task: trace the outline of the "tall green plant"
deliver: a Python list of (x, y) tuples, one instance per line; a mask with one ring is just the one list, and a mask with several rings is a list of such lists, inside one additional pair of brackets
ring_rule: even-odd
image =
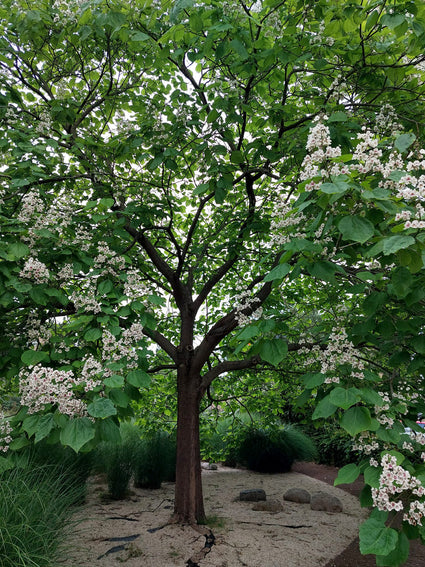
[(134, 483), (136, 487), (145, 488), (160, 488), (162, 481), (175, 481), (176, 448), (175, 441), (171, 436), (163, 432), (155, 432), (155, 433), (144, 436), (138, 445), (134, 463)]
[(74, 507), (83, 498), (84, 488), (77, 478), (71, 483), (67, 474), (52, 465), (40, 467), (16, 467), (1, 474), (0, 483), (0, 566), (5, 567), (55, 567), (66, 539), (66, 528), (72, 524), (72, 515)]
[(280, 428), (259, 429), (254, 426), (241, 429), (232, 451), (238, 463), (243, 465), (254, 471), (266, 473), (277, 473), (288, 472), (295, 460), (313, 460), (317, 453), (314, 443), (305, 433), (293, 426), (288, 425)]

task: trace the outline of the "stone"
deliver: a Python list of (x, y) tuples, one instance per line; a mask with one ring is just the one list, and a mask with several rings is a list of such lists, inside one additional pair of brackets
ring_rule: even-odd
[(290, 501), (298, 503), (310, 503), (311, 499), (311, 495), (307, 490), (300, 488), (290, 488), (285, 492), (284, 496), (284, 500)]
[(318, 492), (311, 495), (311, 500), (310, 505), (312, 510), (323, 511), (335, 513), (339, 513), (343, 511), (343, 506), (341, 500), (335, 496), (328, 493), (322, 492)]
[(203, 462), (201, 465), (202, 469), (207, 470), (218, 470), (218, 468), (217, 464), (213, 463)]
[(240, 501), (248, 501), (252, 502), (265, 501), (266, 499), (266, 494), (264, 490), (262, 489), (248, 489), (246, 490), (242, 490), (239, 497)]
[(273, 499), (272, 500), (264, 501), (256, 503), (252, 508), (253, 511), (262, 511), (275, 513), (283, 511), (283, 506), (282, 504), (279, 500)]

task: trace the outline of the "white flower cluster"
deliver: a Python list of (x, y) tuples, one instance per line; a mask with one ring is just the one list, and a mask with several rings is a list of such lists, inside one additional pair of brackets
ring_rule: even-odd
[(96, 297), (96, 290), (94, 282), (89, 282), (89, 285), (83, 290), (78, 291), (73, 291), (70, 298), (74, 304), (77, 310), (82, 309), (87, 312), (100, 313), (102, 309), (101, 310), (101, 306)]
[(36, 191), (32, 190), (23, 196), (21, 203), (21, 209), (18, 216), (18, 220), (22, 222), (31, 223), (33, 220), (34, 216), (39, 214), (44, 211), (44, 204), (42, 200), (39, 196)]
[(72, 240), (72, 244), (80, 247), (84, 251), (89, 251), (90, 247), (90, 243), (93, 237), (92, 233), (86, 228), (80, 225), (77, 232)]
[[(247, 324), (254, 319), (258, 319), (262, 317), (263, 311), (261, 305), (255, 309), (255, 305), (261, 301), (257, 298), (251, 296), (251, 292), (248, 290), (240, 290), (234, 297), (234, 302), (235, 318), (239, 326), (243, 326)], [(249, 310), (247, 315), (243, 312)]]
[(399, 123), (397, 115), (393, 106), (389, 104), (384, 104), (375, 118), (375, 126), (374, 131), (380, 134), (389, 134), (393, 136), (397, 134), (403, 130), (403, 126)]
[(81, 373), (81, 379), (85, 384), (84, 388), (85, 392), (93, 390), (98, 386), (102, 384), (101, 380), (95, 378), (102, 374), (103, 370), (102, 364), (91, 355), (87, 355), (83, 360), (84, 364)]
[(72, 264), (66, 264), (58, 271), (57, 275), (57, 279), (63, 281), (61, 282), (65, 283), (74, 277), (74, 273)]
[(54, 18), (54, 21), (59, 23), (76, 22), (80, 13), (82, 6), (87, 3), (87, 0), (54, 0), (52, 7), (53, 10), (57, 12)]
[(357, 135), (359, 142), (353, 155), (353, 159), (359, 162), (357, 168), (360, 173), (367, 173), (370, 171), (381, 171), (381, 166), (382, 150), (378, 148), (379, 142), (378, 138), (369, 130), (365, 130)]
[(306, 364), (311, 365), (316, 364), (318, 361), (321, 365), (320, 372), (328, 375), (324, 382), (327, 384), (340, 382), (340, 378), (337, 374), (340, 365), (350, 365), (352, 369), (351, 378), (364, 379), (364, 365), (357, 355), (358, 354), (354, 346), (348, 339), (345, 329), (334, 327), (330, 335), (325, 349), (322, 349), (319, 345), (315, 345), (312, 349), (304, 348), (299, 350), (300, 354), (310, 354), (310, 357), (306, 359)]
[(0, 452), (8, 452), (9, 446), (12, 441), (11, 432), (12, 432), (12, 428), (9, 423), (6, 419), (4, 414), (0, 409)]
[(27, 342), (29, 347), (33, 346), (44, 345), (49, 341), (52, 335), (52, 331), (47, 326), (43, 325), (36, 312), (31, 312), (28, 316), (25, 327), (25, 334), (27, 338)]
[(117, 276), (119, 271), (123, 270), (125, 266), (125, 259), (117, 255), (114, 251), (110, 249), (106, 242), (100, 241), (98, 247), (98, 254), (94, 260), (94, 269), (98, 269), (102, 270), (100, 275), (109, 275)]
[(331, 84), (329, 88), (330, 95), (328, 99), (333, 100), (339, 102), (342, 100), (347, 99), (348, 95), (347, 92), (348, 86), (343, 75), (338, 75)]
[(301, 238), (305, 236), (305, 232), (302, 230), (293, 230), (305, 224), (306, 219), (305, 215), (296, 211), (292, 208), (290, 203), (286, 203), (282, 201), (277, 203), (275, 210), (275, 216), (272, 220), (271, 225), (271, 241), (274, 245), (281, 246), (287, 243), (292, 239), (297, 238)]
[(380, 424), (386, 426), (387, 429), (391, 429), (394, 423), (394, 419), (385, 413), (390, 410), (391, 402), (390, 396), (384, 392), (378, 392), (383, 401), (383, 405), (374, 407), (376, 418)]
[(72, 371), (63, 371), (48, 367), (43, 367), (37, 366), (31, 370), (28, 374), (24, 371), (20, 374), (19, 386), (21, 399), (21, 405), (28, 407), (28, 413), (35, 413), (42, 410), (48, 405), (56, 405), (60, 413), (70, 416), (70, 417), (87, 415), (85, 403), (74, 395), (74, 387), (83, 382), (76, 379)]
[(321, 21), (319, 25), (319, 29), (317, 33), (313, 34), (309, 41), (311, 45), (318, 44), (322, 45), (325, 44), (331, 47), (334, 43), (334, 38), (330, 36), (326, 36), (324, 35), (325, 27), (325, 22)]
[(18, 120), (19, 116), (15, 111), (14, 107), (13, 107), (9, 105), (7, 108), (6, 112), (4, 117), (7, 123), (12, 124), (16, 122)]
[[(138, 356), (135, 344), (144, 338), (143, 327), (141, 324), (133, 323), (130, 328), (123, 331), (122, 336), (119, 340), (108, 330), (104, 330), (102, 337), (102, 360), (104, 363), (111, 362), (118, 362), (125, 358), (127, 368), (135, 369), (138, 365)], [(112, 375), (112, 371), (105, 369), (104, 376)]]
[[(332, 147), (329, 128), (319, 119), (311, 129), (307, 141), (306, 148), (309, 152), (303, 160), (300, 178), (302, 180), (307, 180), (317, 176), (328, 177), (331, 175), (338, 175), (346, 171), (346, 166), (338, 164), (332, 164), (332, 170), (328, 169), (329, 161), (342, 155), (340, 146)], [(306, 190), (312, 190), (321, 186), (313, 182), (313, 185), (307, 187)]]
[(19, 275), (22, 278), (30, 279), (31, 280), (38, 284), (46, 283), (49, 279), (50, 275), (49, 271), (46, 265), (37, 259), (31, 257), (25, 262), (24, 266)]
[[(329, 128), (321, 122), (327, 118), (323, 117), (316, 121), (309, 134), (306, 147), (309, 152), (304, 159), (300, 176), (301, 181), (309, 181), (305, 188), (306, 192), (321, 188), (322, 182), (317, 177), (324, 179), (343, 174), (377, 174), (382, 176), (378, 186), (393, 192), (397, 198), (401, 199), (404, 206), (409, 204), (410, 208), (401, 209), (395, 216), (395, 222), (403, 221), (406, 229), (425, 229), (425, 177), (422, 173), (425, 168), (425, 149), (409, 153), (407, 162), (399, 151), (394, 150), (384, 159), (383, 151), (379, 145), (380, 141), (377, 135), (378, 128), (374, 131), (364, 128), (357, 136), (358, 142), (354, 152), (352, 162), (348, 165), (335, 160), (341, 153), (339, 146), (332, 149)], [(377, 116), (377, 120), (384, 128), (396, 116), (391, 106), (385, 106)], [(391, 135), (397, 134), (401, 129), (400, 124), (395, 123)], [(392, 175), (396, 171), (400, 177), (397, 181)]]
[(47, 110), (42, 110), (39, 115), (39, 119), (35, 126), (35, 130), (38, 134), (45, 135), (49, 134), (50, 131), (52, 126), (52, 122), (51, 117)]
[[(379, 488), (372, 488), (372, 493), (373, 505), (382, 511), (394, 511), (398, 512), (406, 509), (403, 500), (407, 497), (415, 496), (422, 499), (425, 495), (425, 488), (417, 478), (413, 476), (405, 469), (401, 466), (397, 464), (397, 459), (393, 456), (389, 454), (385, 454), (381, 460), (382, 471), (379, 482), (380, 484)], [(421, 525), (425, 512), (425, 504), (417, 499), (409, 503), (409, 509), (403, 514), (403, 520), (412, 525)]]
[(127, 270), (127, 279), (124, 285), (124, 293), (129, 299), (134, 300), (139, 299), (144, 296), (148, 294), (148, 289), (145, 284), (142, 280), (138, 271), (134, 269)]
[[(362, 432), (352, 446), (352, 451), (358, 451), (366, 455), (370, 455), (375, 451), (379, 449), (379, 443), (377, 442), (375, 434), (371, 432)], [(371, 466), (374, 466), (371, 462)], [(375, 465), (378, 466), (378, 464)]]

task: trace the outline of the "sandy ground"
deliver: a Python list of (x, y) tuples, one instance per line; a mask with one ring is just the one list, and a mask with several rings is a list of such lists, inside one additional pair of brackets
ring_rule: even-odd
[[(68, 550), (60, 567), (115, 567), (124, 564), (128, 567), (169, 567), (199, 564), (199, 567), (320, 567), (344, 550), (357, 535), (359, 523), (366, 517), (366, 511), (361, 509), (357, 499), (344, 491), (302, 474), (294, 472), (276, 475), (267, 475), (220, 467), (217, 471), (203, 471), (203, 483), (206, 512), (215, 541), (209, 553), (199, 561), (199, 553), (205, 545), (206, 537), (189, 526), (166, 525), (173, 509), (174, 484), (165, 482), (160, 490), (134, 489), (128, 500), (107, 502), (101, 496), (107, 488), (100, 478), (90, 478), (87, 502), (77, 513), (77, 523), (67, 541)], [(330, 513), (310, 510), (310, 505), (283, 501), (283, 494), (291, 487), (304, 488), (311, 493), (321, 491), (338, 496), (344, 507), (343, 513)], [(238, 501), (240, 490), (264, 488), (268, 500), (277, 499), (283, 503), (283, 512), (252, 511), (253, 503)]]

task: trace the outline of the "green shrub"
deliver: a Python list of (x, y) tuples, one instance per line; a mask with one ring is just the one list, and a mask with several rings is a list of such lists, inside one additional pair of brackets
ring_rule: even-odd
[(4, 471), (0, 476), (0, 566), (5, 567), (51, 567), (55, 566), (66, 537), (65, 529), (71, 522), (73, 508), (83, 497), (83, 486), (77, 481), (71, 484), (69, 476), (65, 478), (63, 471), (52, 465), (32, 468), (23, 466)]
[(155, 489), (160, 488), (162, 481), (175, 481), (176, 444), (173, 438), (164, 432), (157, 432), (146, 436), (140, 440), (136, 450), (136, 457), (133, 464), (134, 468), (134, 485), (139, 488), (146, 488)]
[(240, 464), (258, 472), (267, 473), (277, 473), (288, 472), (295, 460), (312, 460), (316, 455), (316, 449), (312, 440), (300, 430), (293, 426), (287, 425), (280, 428), (272, 428), (268, 430), (256, 428), (252, 426), (242, 429), (235, 443), (230, 452), (231, 456)]
[(345, 431), (338, 427), (334, 426), (324, 426), (317, 430), (311, 432), (311, 436), (314, 440), (317, 446), (318, 454), (316, 461), (320, 464), (324, 464), (339, 467), (345, 466), (347, 464), (358, 462), (361, 457), (357, 453), (352, 450), (352, 438)]

